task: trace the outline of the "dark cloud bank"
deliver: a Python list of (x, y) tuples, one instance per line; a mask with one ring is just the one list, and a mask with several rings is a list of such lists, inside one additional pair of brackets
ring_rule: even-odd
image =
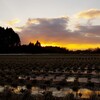
[(25, 26), (19, 28), (21, 28), (21, 32), (19, 32), (20, 38), (21, 36), (22, 43), (29, 43), (31, 41), (35, 41), (37, 40), (45, 42), (53, 42), (69, 44), (69, 43), (76, 44), (99, 44), (100, 42), (100, 25), (80, 25), (78, 26), (78, 30), (70, 31), (72, 30), (68, 29), (69, 18), (67, 17), (63, 17), (59, 18), (42, 18), (28, 19), (26, 24), (25, 25)]

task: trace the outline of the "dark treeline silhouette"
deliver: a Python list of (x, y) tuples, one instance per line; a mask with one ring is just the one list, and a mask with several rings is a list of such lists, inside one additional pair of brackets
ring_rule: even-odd
[(69, 50), (65, 48), (58, 47), (54, 46), (56, 47), (50, 46), (42, 47), (40, 42), (38, 41), (35, 43), (31, 43), (31, 42), (27, 45), (21, 45), (21, 43), (19, 35), (17, 33), (16, 34), (12, 28), (5, 28), (7, 29), (0, 27), (0, 53), (72, 53), (70, 54), (76, 53), (80, 54), (81, 53), (100, 53), (100, 48), (91, 49), (83, 50), (77, 50), (75, 51)]
[(22, 45), (14, 49), (16, 50), (13, 50), (17, 53), (67, 53), (68, 52), (65, 48), (55, 47), (50, 46), (42, 47), (40, 42), (38, 41), (34, 44), (35, 43), (30, 43), (27, 45)]
[(3, 53), (7, 52), (5, 53), (12, 52), (12, 49), (16, 47), (20, 46), (20, 39), (17, 33), (14, 32), (12, 28), (8, 28), (4, 29), (5, 28), (0, 27), (0, 53)]

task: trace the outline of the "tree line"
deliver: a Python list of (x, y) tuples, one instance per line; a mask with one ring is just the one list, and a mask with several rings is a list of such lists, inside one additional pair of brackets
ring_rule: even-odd
[(71, 51), (73, 50), (68, 50), (68, 49), (55, 46), (56, 47), (50, 46), (42, 47), (40, 42), (37, 40), (36, 43), (31, 43), (31, 42), (27, 45), (21, 45), (21, 41), (19, 35), (11, 28), (6, 28), (6, 29), (2, 27), (0, 27), (0, 53), (100, 53), (100, 48), (93, 49), (81, 50)]

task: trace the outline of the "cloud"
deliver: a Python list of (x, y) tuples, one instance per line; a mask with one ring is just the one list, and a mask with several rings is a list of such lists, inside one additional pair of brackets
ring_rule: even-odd
[(96, 18), (100, 18), (100, 9), (90, 9), (88, 10), (77, 13), (79, 14), (75, 15), (79, 18), (91, 19)]
[(100, 25), (98, 25), (90, 26), (86, 25), (82, 26), (84, 25), (79, 25), (78, 28), (79, 30), (77, 31), (81, 34), (82, 34), (84, 35), (80, 38), (78, 39), (82, 39), (80, 40), (87, 44), (89, 43), (94, 44), (99, 44), (100, 42)]
[(88, 26), (80, 26), (82, 25), (78, 26), (78, 27), (80, 31), (81, 32), (93, 34), (94, 36), (98, 36), (96, 35), (100, 36), (100, 25)]
[(77, 26), (78, 30), (71, 31), (68, 27), (69, 27), (68, 25), (70, 18), (68, 17), (62, 17), (58, 18), (38, 18), (28, 19), (26, 23), (23, 27), (18, 27), (22, 30), (19, 33), (20, 36), (22, 41), (22, 45), (23, 43), (36, 42), (34, 41), (38, 40), (43, 44), (54, 44), (58, 45), (63, 46), (70, 44), (99, 44), (100, 42), (100, 25), (89, 26), (87, 25), (79, 25)]
[(9, 21), (8, 20), (7, 25), (12, 26), (20, 22), (20, 20), (18, 19), (14, 19)]
[(29, 19), (28, 20), (25, 26), (23, 27), (22, 28), (21, 34), (24, 34), (22, 35), (30, 38), (30, 39), (32, 38), (34, 40), (39, 39), (37, 40), (43, 39), (49, 41), (55, 41), (57, 40), (55, 39), (60, 40), (61, 36), (62, 38), (64, 34), (65, 36), (69, 34), (65, 34), (67, 33), (65, 32), (69, 33), (67, 32), (71, 31), (66, 29), (67, 27), (68, 22), (69, 18), (67, 17), (62, 17), (60, 18), (43, 18)]

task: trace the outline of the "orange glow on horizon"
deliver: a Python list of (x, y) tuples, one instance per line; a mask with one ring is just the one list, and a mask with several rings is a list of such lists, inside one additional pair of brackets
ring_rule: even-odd
[[(61, 47), (71, 50), (82, 50), (91, 49), (100, 48), (100, 44), (83, 44), (79, 43), (81, 44), (73, 43), (74, 44), (70, 43), (68, 44), (67, 42), (67, 44), (60, 42), (61, 43), (57, 42), (48, 41), (50, 42), (46, 41), (40, 40), (42, 41), (38, 41), (42, 44), (40, 45), (44, 47), (47, 46), (52, 46), (57, 47), (55, 46), (60, 47)], [(37, 40), (33, 40), (35, 41), (31, 40), (32, 43), (36, 43)]]
[(67, 48), (71, 50), (77, 50), (78, 49), (79, 50), (92, 49), (100, 47), (100, 44), (69, 44), (65, 46)]
[(45, 46), (54, 46), (63, 47), (70, 50), (81, 50), (90, 49), (94, 49), (100, 47), (100, 44), (64, 44), (54, 43), (44, 44), (44, 43), (40, 45)]

